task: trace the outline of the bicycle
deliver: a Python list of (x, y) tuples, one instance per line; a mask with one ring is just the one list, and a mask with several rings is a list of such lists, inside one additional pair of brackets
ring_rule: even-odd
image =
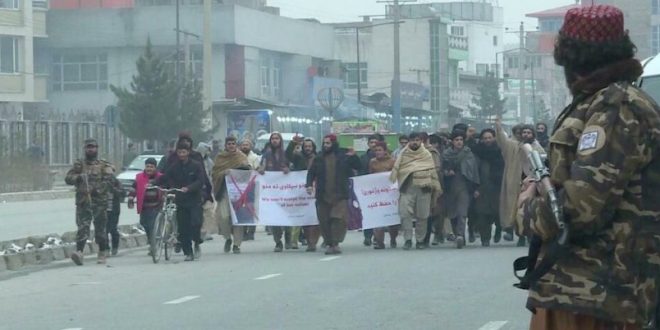
[(177, 236), (178, 234), (176, 216), (176, 205), (174, 202), (176, 196), (173, 192), (184, 192), (180, 189), (166, 189), (159, 187), (149, 187), (146, 189), (157, 189), (164, 193), (162, 198), (163, 202), (163, 207), (157, 216), (151, 236), (149, 239), (150, 243), (150, 250), (153, 262), (157, 264), (160, 260), (163, 253), (166, 261), (170, 259), (171, 250), (178, 243)]

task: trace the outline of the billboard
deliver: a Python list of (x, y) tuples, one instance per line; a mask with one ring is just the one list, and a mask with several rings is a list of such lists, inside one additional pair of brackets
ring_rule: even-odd
[(236, 111), (229, 111), (227, 115), (227, 136), (234, 136), (240, 141), (245, 138), (249, 138), (254, 142), (260, 135), (271, 132), (271, 110), (264, 109), (262, 110)]

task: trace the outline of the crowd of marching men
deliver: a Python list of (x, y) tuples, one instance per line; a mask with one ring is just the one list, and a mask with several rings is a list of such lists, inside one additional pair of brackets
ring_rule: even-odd
[[(368, 137), (368, 151), (359, 157), (353, 150), (340, 148), (335, 135), (326, 135), (320, 147), (311, 139), (297, 136), (285, 147), (281, 134), (274, 132), (263, 150), (257, 155), (250, 140), (239, 141), (232, 136), (225, 138), (224, 149), (216, 154), (210, 145), (201, 142), (194, 151), (192, 138), (184, 133), (161, 160), (147, 159), (143, 173), (137, 175), (133, 191), (130, 195), (129, 205), (136, 201), (141, 224), (150, 236), (158, 212), (162, 206), (159, 192), (147, 188), (151, 183), (176, 188), (186, 188), (186, 192), (177, 193), (177, 217), (180, 247), (190, 262), (201, 255), (201, 244), (217, 232), (225, 238), (224, 252), (240, 253), (241, 241), (254, 239), (256, 226), (233, 226), (225, 179), (231, 169), (254, 169), (262, 174), (266, 171), (308, 171), (307, 188), (309, 194), (315, 194), (319, 225), (298, 227), (266, 227), (267, 233), (274, 238), (274, 253), (305, 246), (308, 252), (316, 252), (320, 239), (326, 254), (341, 254), (339, 246), (346, 234), (349, 209), (348, 177), (383, 172), (392, 172), (391, 180), (399, 185), (400, 195), (399, 206), (401, 225), (363, 230), (363, 245), (385, 250), (385, 235), (389, 236), (389, 248), (398, 247), (397, 238), (402, 231), (404, 249), (422, 249), (452, 241), (458, 249), (479, 240), (484, 247), (502, 240), (513, 241), (517, 199), (523, 179), (531, 174), (522, 145), (528, 143), (544, 155), (548, 142), (547, 124), (516, 125), (508, 135), (498, 121), (494, 129), (488, 128), (481, 131), (464, 124), (456, 124), (450, 132), (434, 133), (415, 132), (398, 137), (399, 147), (390, 151), (382, 135), (374, 134)], [(525, 246), (526, 237), (518, 235), (518, 246)]]

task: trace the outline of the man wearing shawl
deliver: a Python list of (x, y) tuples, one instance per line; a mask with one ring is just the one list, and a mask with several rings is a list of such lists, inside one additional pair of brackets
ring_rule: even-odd
[(447, 205), (452, 206), (447, 208), (448, 213), (448, 217), (451, 221), (456, 239), (456, 246), (460, 249), (465, 246), (465, 232), (466, 220), (471, 199), (471, 196), (478, 197), (478, 193), (477, 189), (480, 183), (477, 162), (469, 147), (463, 145), (465, 136), (463, 131), (454, 131), (451, 136), (452, 146), (443, 152), (443, 167), (447, 193), (445, 194)]
[(230, 136), (225, 139), (225, 151), (216, 156), (212, 172), (214, 195), (218, 202), (215, 214), (220, 233), (225, 239), (224, 252), (227, 253), (231, 250), (236, 254), (240, 253), (240, 247), (243, 237), (243, 228), (238, 226), (233, 226), (231, 216), (230, 203), (226, 186), (225, 179), (231, 169), (250, 169), (248, 160), (244, 153), (240, 152), (237, 147), (236, 137)]
[(423, 138), (421, 133), (413, 132), (410, 137), (408, 146), (403, 149), (392, 170), (390, 181), (398, 183), (400, 193), (399, 204), (399, 210), (405, 242), (404, 249), (408, 250), (412, 248), (413, 220), (418, 220), (415, 227), (416, 249), (425, 249), (424, 239), (426, 235), (428, 218), (430, 215), (431, 203), (437, 199), (437, 195), (442, 192), (432, 155), (423, 145)]

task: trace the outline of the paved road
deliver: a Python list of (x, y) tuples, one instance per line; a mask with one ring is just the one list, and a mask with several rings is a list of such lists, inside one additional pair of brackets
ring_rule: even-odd
[(524, 308), (525, 293), (512, 288), (511, 261), (526, 250), (509, 245), (487, 248), (469, 246), (462, 251), (447, 246), (420, 251), (387, 250), (377, 251), (361, 246), (361, 233), (349, 233), (342, 256), (328, 258), (320, 252), (308, 253), (299, 250), (273, 254), (271, 238), (259, 231), (256, 241), (244, 242), (242, 255), (223, 254), (220, 238), (205, 244), (202, 260), (186, 264), (178, 254), (173, 261), (153, 265), (142, 248), (109, 260), (108, 266), (95, 265), (91, 259), (82, 268), (70, 264), (0, 281), (0, 310), (4, 311), (0, 325), (2, 329), (379, 329), (519, 330), (527, 328), (530, 315)]
[[(68, 231), (76, 231), (75, 218), (75, 204), (74, 199), (70, 199), (63, 199), (36, 201), (0, 203), (0, 241), (22, 238), (33, 235), (44, 235), (50, 233), (56, 233), (61, 234)], [(129, 224), (138, 223), (139, 219), (135, 211), (126, 209), (126, 204), (122, 204), (122, 211), (120, 220), (120, 224)]]

